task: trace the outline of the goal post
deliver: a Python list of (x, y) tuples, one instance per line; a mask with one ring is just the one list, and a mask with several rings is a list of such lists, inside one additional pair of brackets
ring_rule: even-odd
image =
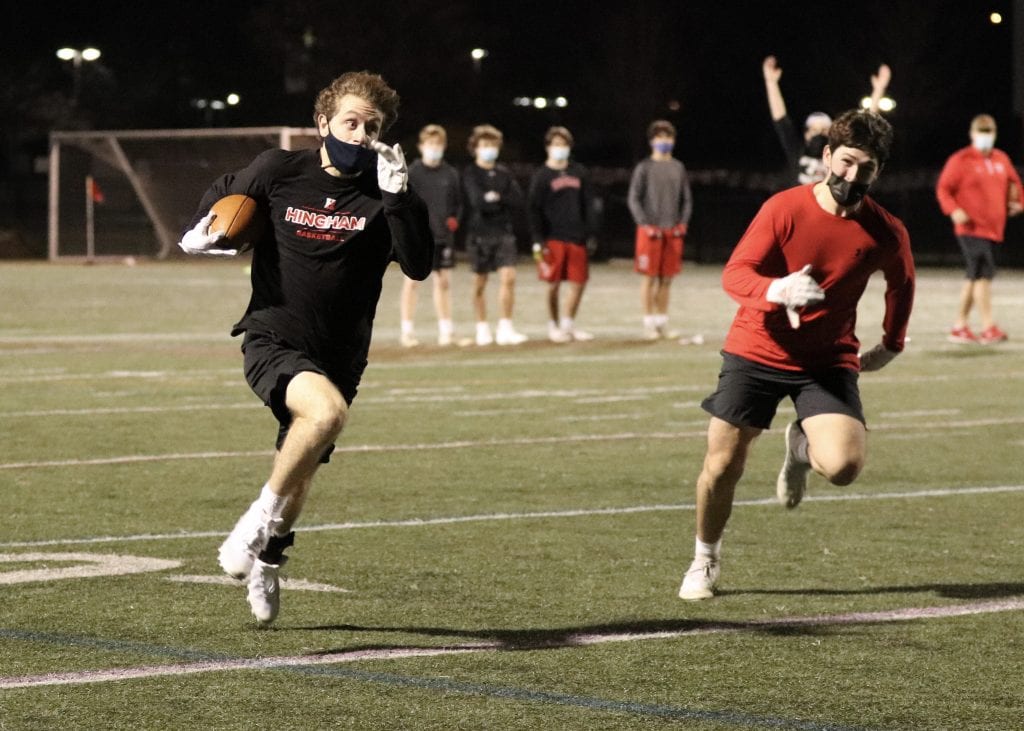
[(319, 146), (319, 137), (315, 128), (271, 127), (156, 130), (59, 131), (51, 132), (49, 160), (48, 252), (49, 261), (135, 257), (166, 258), (178, 250), (175, 245), (182, 229), (192, 216), (202, 194), (217, 176), (242, 168), (264, 150), (274, 147), (291, 150)]

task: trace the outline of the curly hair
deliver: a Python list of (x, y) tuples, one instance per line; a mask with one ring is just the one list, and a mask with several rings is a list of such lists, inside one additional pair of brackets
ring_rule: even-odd
[(470, 154), (474, 154), (478, 143), (482, 140), (486, 140), (493, 143), (500, 148), (503, 143), (503, 136), (502, 132), (492, 125), (486, 124), (475, 126), (473, 129), (467, 143), (467, 148)]
[(350, 94), (364, 99), (380, 110), (383, 116), (381, 132), (385, 131), (395, 122), (400, 101), (398, 93), (389, 86), (381, 76), (368, 71), (346, 72), (334, 80), (317, 95), (313, 113), (314, 123), (318, 125), (319, 115), (325, 115), (329, 121), (337, 112), (340, 101), (345, 95)]
[(889, 157), (894, 135), (893, 129), (890, 123), (877, 113), (865, 110), (854, 109), (841, 114), (833, 123), (828, 134), (828, 144), (833, 153), (842, 145), (866, 151), (881, 164), (885, 164)]

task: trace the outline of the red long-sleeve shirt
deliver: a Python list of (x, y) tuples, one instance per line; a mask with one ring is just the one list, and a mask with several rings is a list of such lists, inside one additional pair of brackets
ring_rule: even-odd
[(970, 218), (969, 222), (954, 225), (955, 235), (982, 238), (1002, 243), (1008, 214), (1007, 203), (1010, 198), (1010, 186), (1015, 184), (1018, 200), (1021, 189), (1021, 180), (1010, 159), (1003, 151), (994, 148), (987, 157), (972, 146), (966, 146), (950, 156), (944, 166), (937, 183), (936, 194), (943, 213), (948, 216), (957, 208), (962, 208)]
[[(915, 274), (908, 233), (902, 223), (867, 196), (854, 216), (845, 219), (825, 211), (816, 201), (813, 184), (796, 187), (776, 194), (762, 206), (738, 244), (725, 267), (722, 280), (725, 291), (740, 304), (725, 341), (724, 351), (783, 370), (812, 371), (835, 366), (859, 369), (859, 342), (855, 333), (857, 305), (873, 272), (883, 271), (886, 281), (883, 345), (894, 352), (902, 351), (913, 300)], [(812, 265), (811, 275), (825, 291), (824, 302), (802, 309), (800, 329), (791, 329), (783, 306), (766, 301), (766, 292), (771, 281), (801, 269), (808, 264)]]

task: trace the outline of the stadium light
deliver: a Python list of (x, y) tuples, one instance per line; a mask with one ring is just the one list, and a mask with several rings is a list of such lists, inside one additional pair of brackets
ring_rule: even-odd
[(1001, 13), (997, 12), (991, 12), (989, 18), (990, 22), (995, 25), (998, 25), (1002, 23), (1003, 17)]
[(533, 106), (538, 109), (545, 109), (548, 105), (548, 100), (543, 97), (537, 97), (533, 99)]
[(225, 102), (230, 106), (235, 106), (239, 104), (241, 99), (237, 93), (231, 93), (226, 96)]
[[(896, 101), (890, 97), (884, 95), (878, 102), (878, 107), (880, 111), (889, 112), (893, 110), (896, 105)], [(869, 109), (871, 106), (871, 97), (866, 96), (861, 99), (860, 106), (864, 109)]]
[(100, 50), (93, 47), (89, 47), (80, 50), (75, 48), (67, 47), (62, 47), (56, 51), (56, 55), (60, 60), (72, 62), (73, 68), (73, 86), (72, 105), (77, 106), (80, 95), (82, 83), (82, 66), (83, 62), (92, 62), (98, 60), (102, 55)]
[(480, 48), (474, 48), (470, 53), (472, 59), (478, 62), (480, 61), (489, 55), (489, 53), (486, 49)]

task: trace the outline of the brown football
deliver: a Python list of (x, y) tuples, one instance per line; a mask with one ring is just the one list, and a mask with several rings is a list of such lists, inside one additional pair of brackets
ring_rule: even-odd
[(264, 216), (260, 213), (257, 202), (249, 196), (237, 194), (222, 197), (210, 208), (216, 215), (210, 226), (211, 231), (225, 231), (225, 238), (219, 242), (219, 248), (245, 250), (252, 247), (262, 235), (265, 223)]

